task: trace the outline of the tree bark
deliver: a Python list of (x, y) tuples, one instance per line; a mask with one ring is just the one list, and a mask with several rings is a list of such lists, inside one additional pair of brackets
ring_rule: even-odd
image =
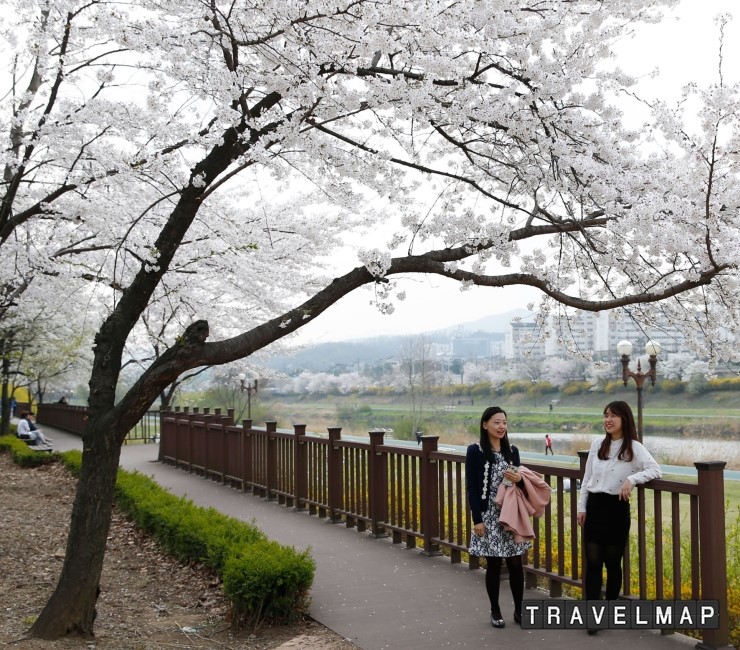
[(104, 557), (111, 520), (115, 486), (120, 456), (120, 445), (116, 439), (113, 429), (92, 421), (83, 439), (83, 462), (72, 512), (70, 529), (62, 571), (55, 591), (29, 632), (33, 637), (50, 640), (66, 636), (92, 637)]
[(8, 435), (11, 416), (10, 409), (10, 397), (8, 392), (9, 384), (9, 360), (7, 356), (6, 345), (6, 339), (0, 340), (0, 350), (2, 350), (2, 366), (0, 371), (2, 375), (1, 415), (0, 430), (0, 435)]

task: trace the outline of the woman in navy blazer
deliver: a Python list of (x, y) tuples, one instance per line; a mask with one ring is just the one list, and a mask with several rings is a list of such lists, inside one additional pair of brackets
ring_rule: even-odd
[(500, 575), (503, 558), (506, 562), (509, 575), (509, 582), (514, 602), (514, 621), (520, 625), (524, 583), (522, 554), (530, 548), (530, 542), (515, 543), (512, 533), (504, 529), (499, 522), (500, 507), (493, 501), (497, 490), (503, 480), (515, 483), (522, 481), (519, 472), (520, 458), (518, 449), (509, 443), (506, 413), (499, 407), (489, 407), (482, 413), (480, 425), (480, 441), (467, 447), (466, 460), (466, 484), (468, 500), (474, 524), (469, 546), (470, 555), (486, 558), (486, 589), (491, 608), (491, 625), (502, 629), (505, 625), (499, 604)]

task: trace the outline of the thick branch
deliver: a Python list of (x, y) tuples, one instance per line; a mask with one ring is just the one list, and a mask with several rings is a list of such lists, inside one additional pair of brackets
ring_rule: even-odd
[[(186, 370), (201, 366), (225, 364), (248, 356), (298, 329), (318, 316), (341, 298), (363, 285), (379, 281), (364, 267), (358, 267), (331, 283), (301, 305), (284, 314), (233, 338), (206, 344), (203, 334), (207, 332), (207, 324), (201, 320), (191, 326), (201, 337), (186, 333), (182, 343), (171, 348), (144, 373), (115, 409), (123, 417), (137, 402), (155, 399), (160, 392)], [(444, 261), (463, 256), (463, 249), (459, 248), (394, 259), (385, 276), (415, 273), (433, 274), (476, 285), (501, 288), (508, 286), (529, 286), (537, 288), (563, 305), (587, 311), (602, 311), (636, 304), (656, 302), (708, 285), (724, 271), (728, 269), (729, 265), (713, 267), (702, 272), (694, 279), (687, 279), (661, 289), (648, 290), (611, 299), (593, 300), (571, 295), (554, 287), (537, 275), (522, 273), (490, 276), (459, 270), (446, 270)], [(469, 249), (466, 257), (473, 255), (473, 251)]]

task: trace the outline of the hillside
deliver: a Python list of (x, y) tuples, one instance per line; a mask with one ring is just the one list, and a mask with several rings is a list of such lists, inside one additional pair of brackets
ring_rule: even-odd
[(524, 309), (517, 309), (499, 314), (495, 314), (472, 321), (463, 322), (451, 327), (411, 334), (365, 338), (323, 343), (301, 349), (290, 355), (277, 355), (269, 359), (266, 365), (276, 371), (290, 374), (302, 370), (317, 372), (325, 372), (337, 370), (350, 372), (365, 364), (373, 364), (398, 358), (401, 352), (402, 346), (410, 340), (423, 336), (427, 343), (449, 345), (455, 337), (482, 339), (499, 342), (503, 341), (507, 330), (512, 319), (531, 315), (529, 311)]

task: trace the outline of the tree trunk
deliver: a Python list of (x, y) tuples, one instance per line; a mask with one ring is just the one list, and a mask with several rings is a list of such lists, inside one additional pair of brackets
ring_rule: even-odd
[(58, 584), (55, 591), (31, 629), (30, 636), (49, 640), (67, 636), (92, 637), (98, 596), (100, 592), (99, 583), (111, 520), (115, 485), (120, 456), (120, 447), (113, 427), (108, 426), (102, 427), (98, 418), (97, 423), (92, 421), (83, 439), (83, 463), (72, 514), (65, 558)]
[(1, 410), (2, 410), (0, 426), (0, 435), (8, 435), (11, 417), (10, 408), (10, 397), (8, 393), (9, 375), (9, 362), (5, 348), (5, 340), (3, 339), (1, 343), (3, 356), (2, 357), (2, 383)]

